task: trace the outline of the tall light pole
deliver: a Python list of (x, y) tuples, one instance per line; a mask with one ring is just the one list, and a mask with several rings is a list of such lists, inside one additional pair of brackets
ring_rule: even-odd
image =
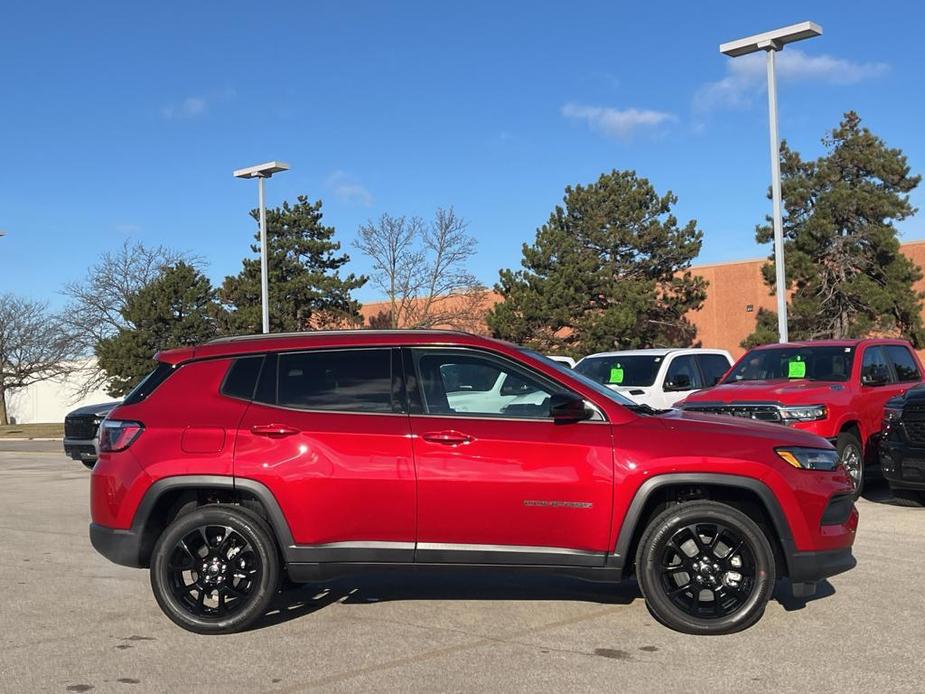
[(775, 54), (789, 43), (821, 35), (823, 28), (812, 22), (807, 21), (726, 43), (720, 45), (720, 52), (732, 58), (764, 50), (767, 56), (767, 68), (772, 189), (772, 212), (774, 236), (774, 252), (776, 276), (776, 294), (777, 298), (779, 341), (783, 343), (788, 342), (788, 332), (785, 265), (782, 226), (780, 164), (776, 89)]
[(276, 173), (290, 169), (289, 165), (281, 162), (273, 161), (233, 171), (233, 176), (245, 179), (257, 178), (258, 182), (258, 197), (261, 252), (261, 297), (262, 319), (262, 330), (264, 334), (269, 333), (268, 273), (268, 261), (264, 180)]

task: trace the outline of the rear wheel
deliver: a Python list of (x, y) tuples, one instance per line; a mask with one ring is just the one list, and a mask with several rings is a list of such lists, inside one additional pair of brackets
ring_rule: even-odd
[(732, 633), (747, 628), (759, 620), (774, 589), (775, 569), (772, 549), (760, 527), (741, 511), (724, 504), (708, 501), (700, 501), (675, 505), (652, 520), (642, 538), (636, 556), (637, 577), (648, 607), (657, 620), (673, 629), (686, 633), (707, 635)]
[(158, 540), (153, 550), (150, 573), (153, 592), (160, 607), (171, 620), (185, 629), (202, 634), (230, 633), (243, 630), (266, 612), (279, 584), (279, 559), (272, 532), (264, 520), (255, 514), (237, 506), (209, 505), (180, 517), (167, 528)]
[(836, 446), (840, 463), (848, 473), (854, 486), (853, 498), (858, 499), (863, 491), (864, 483), (864, 463), (863, 452), (860, 440), (853, 432), (848, 431), (837, 435)]

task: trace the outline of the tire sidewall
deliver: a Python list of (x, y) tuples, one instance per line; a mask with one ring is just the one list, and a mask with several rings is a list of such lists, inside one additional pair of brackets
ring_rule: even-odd
[[(760, 619), (773, 592), (775, 581), (775, 567), (773, 551), (762, 529), (745, 514), (730, 506), (713, 502), (688, 502), (666, 510), (650, 523), (639, 546), (636, 559), (637, 578), (648, 607), (655, 618), (668, 627), (688, 634), (711, 635), (735, 633), (749, 627)], [(680, 528), (691, 524), (719, 522), (736, 530), (748, 542), (756, 560), (756, 581), (752, 592), (742, 607), (732, 614), (718, 619), (705, 619), (692, 616), (677, 607), (665, 593), (661, 583), (660, 558), (666, 544)]]
[(840, 463), (843, 456), (844, 450), (850, 446), (856, 449), (860, 463), (859, 476), (853, 495), (853, 499), (858, 499), (863, 491), (865, 479), (865, 463), (863, 451), (859, 438), (851, 432), (844, 432), (839, 434), (836, 440), (836, 446), (839, 462)]
[[(204, 634), (231, 633), (244, 629), (265, 613), (277, 590), (279, 581), (279, 561), (277, 548), (269, 526), (259, 516), (239, 506), (210, 505), (181, 516), (168, 526), (158, 539), (151, 556), (150, 576), (153, 593), (158, 604), (167, 617), (180, 626), (192, 632)], [(262, 572), (260, 581), (247, 605), (227, 617), (219, 618), (200, 617), (192, 614), (173, 595), (169, 582), (169, 571), (165, 568), (171, 552), (177, 541), (193, 529), (203, 525), (226, 525), (245, 536), (251, 544), (260, 561)]]

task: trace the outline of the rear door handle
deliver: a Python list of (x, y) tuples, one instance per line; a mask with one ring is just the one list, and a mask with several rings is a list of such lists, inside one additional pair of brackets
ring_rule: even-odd
[(283, 437), (298, 434), (299, 430), (293, 427), (281, 424), (264, 424), (260, 425), (252, 425), (251, 432), (255, 435), (273, 437)]
[(421, 438), (428, 442), (446, 445), (458, 445), (470, 443), (474, 438), (462, 432), (454, 430), (444, 430), (442, 431), (426, 432), (421, 435)]

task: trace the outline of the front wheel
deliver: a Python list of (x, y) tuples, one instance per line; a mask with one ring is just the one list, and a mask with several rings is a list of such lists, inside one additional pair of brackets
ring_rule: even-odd
[(836, 440), (836, 446), (839, 462), (845, 469), (851, 479), (854, 488), (853, 497), (856, 501), (860, 496), (864, 486), (864, 460), (861, 442), (855, 434), (849, 431), (839, 434)]
[(774, 589), (775, 567), (772, 549), (760, 527), (742, 512), (725, 504), (708, 501), (696, 501), (673, 506), (653, 519), (645, 531), (636, 554), (636, 572), (641, 591), (653, 616), (668, 627), (685, 633), (708, 635), (733, 633), (749, 627), (760, 619)]
[(208, 505), (178, 518), (162, 533), (153, 550), (150, 573), (152, 587), (156, 600), (166, 616), (183, 628), (201, 634), (231, 633), (243, 630), (265, 613), (277, 590), (279, 579), (279, 558), (272, 532), (266, 522), (254, 513), (236, 506)]

